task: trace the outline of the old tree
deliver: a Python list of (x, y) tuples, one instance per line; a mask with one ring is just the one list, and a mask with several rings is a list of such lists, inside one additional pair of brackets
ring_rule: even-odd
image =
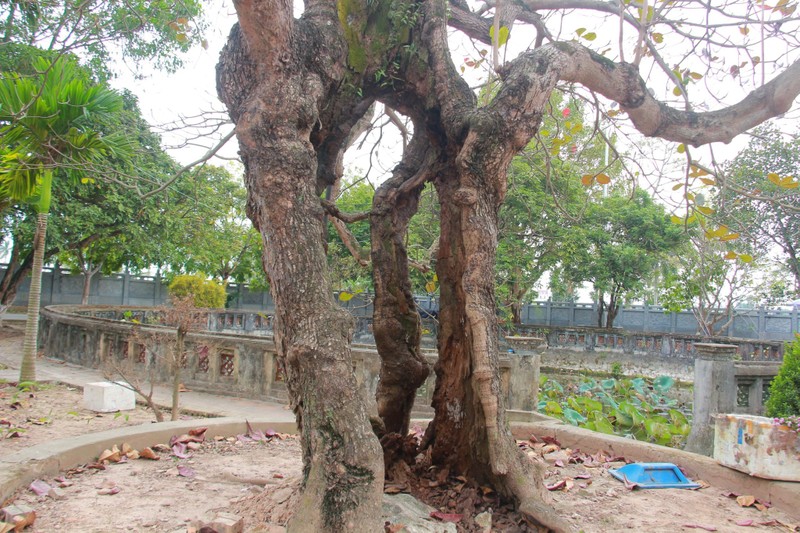
[[(245, 166), (249, 216), (262, 235), (266, 251), (263, 260), (277, 308), (275, 340), (287, 370), (287, 382), (302, 434), (304, 481), (301, 508), (289, 526), (296, 531), (379, 531), (382, 488), (401, 454), (415, 391), (429, 371), (419, 349), (420, 328), (410, 289), (404, 234), (425, 183), (433, 183), (440, 202), (441, 233), (436, 260), (441, 302), (433, 418), (422, 443), (435, 466), (492, 486), (530, 518), (557, 531), (569, 528), (546, 504), (535, 469), (518, 451), (508, 425), (500, 392), (495, 298), (493, 284), (499, 208), (505, 196), (507, 168), (514, 155), (536, 135), (552, 93), (558, 86), (580, 87), (600, 111), (633, 125), (641, 134), (682, 143), (680, 152), (689, 155), (691, 147), (717, 141), (725, 142), (761, 122), (789, 111), (800, 87), (794, 2), (729, 2), (720, 8), (701, 1), (659, 3), (521, 0), (474, 5), (458, 0), (307, 0), (302, 15), (295, 19), (292, 1), (238, 0), (235, 4), (238, 17), (218, 66), (218, 91), (234, 121)], [(323, 219), (337, 211), (319, 198), (341, 176), (343, 153), (363, 127), (362, 117), (377, 101), (411, 119), (413, 135), (391, 177), (377, 190), (370, 213), (372, 266), (376, 292), (374, 332), (382, 363), (377, 403), (381, 422), (373, 429), (352, 369), (350, 343), (353, 321), (333, 300), (326, 264)], [(454, 62), (449, 43), (454, 37), (485, 44), (493, 70), (489, 85), (476, 96)], [(530, 46), (511, 61), (501, 64), (498, 53), (510, 30), (514, 39), (528, 40)], [(600, 21), (607, 34), (567, 29), (576, 17), (585, 24)], [(714, 103), (694, 108), (688, 93), (708, 94)]]

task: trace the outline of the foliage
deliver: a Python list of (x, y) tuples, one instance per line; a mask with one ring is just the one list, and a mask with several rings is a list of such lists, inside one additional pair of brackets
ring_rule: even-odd
[(104, 132), (97, 124), (121, 111), (123, 102), (120, 95), (101, 84), (92, 83), (86, 70), (81, 68), (73, 58), (63, 56), (54, 62), (39, 56), (32, 61), (37, 74), (33, 76), (24, 76), (16, 72), (5, 72), (0, 80), (0, 136), (4, 140), (0, 149), (0, 179), (4, 193), (17, 201), (37, 195), (38, 212), (47, 212), (50, 206), (51, 184), (55, 173), (86, 183), (95, 179), (88, 174), (98, 172), (98, 167), (108, 157), (125, 158), (130, 148), (127, 139), (118, 133)]
[(157, 66), (173, 70), (182, 64), (178, 53), (197, 43), (207, 46), (202, 36), (206, 23), (201, 19), (202, 3), (196, 0), (168, 3), (161, 0), (142, 2), (130, 2), (119, 0), (91, 0), (87, 1), (67, 0), (63, 2), (35, 2), (11, 0), (0, 4), (0, 13), (3, 48), (15, 44), (41, 47), (56, 54), (73, 53), (88, 59), (95, 71), (105, 73), (113, 52), (122, 52), (123, 58), (135, 61), (150, 60)]
[[(671, 223), (663, 207), (655, 203), (645, 191), (637, 188), (628, 196), (615, 191), (588, 206), (583, 223), (574, 230), (576, 242), (569, 261), (563, 265), (566, 277), (574, 282), (591, 281), (600, 303), (599, 312), (608, 311), (605, 327), (610, 328), (623, 299), (637, 296), (649, 274), (664, 260), (675, 252), (687, 240), (683, 229)], [(609, 295), (609, 302), (605, 303), (604, 295)]]
[[(328, 253), (328, 265), (331, 276), (332, 285), (335, 290), (344, 290), (350, 292), (368, 290), (372, 289), (372, 280), (369, 269), (361, 265), (342, 239), (333, 224), (329, 223), (327, 227)], [(342, 211), (348, 213), (366, 212), (370, 210), (375, 190), (369, 181), (355, 176), (344, 180), (341, 191), (336, 199), (336, 205)], [(370, 254), (370, 228), (368, 219), (346, 225), (360, 258), (368, 259)]]
[(725, 172), (725, 186), (719, 190), (719, 220), (740, 236), (738, 246), (745, 248), (752, 253), (773, 250), (780, 250), (780, 262), (791, 277), (794, 295), (800, 295), (800, 218), (796, 215), (800, 206), (800, 188), (796, 179), (791, 179), (800, 172), (800, 139), (787, 140), (772, 126), (763, 126), (756, 129), (748, 146), (731, 161)]
[(675, 312), (691, 310), (697, 320), (701, 335), (710, 336), (720, 335), (731, 322), (733, 309), (746, 297), (750, 295), (752, 265), (731, 249), (737, 245), (730, 240), (723, 240), (709, 236), (708, 225), (704, 216), (700, 214), (695, 216), (695, 222), (688, 226), (680, 226), (686, 230), (689, 245), (682, 249), (682, 253), (672, 255), (669, 262), (675, 268), (665, 269), (660, 291), (660, 302), (666, 311)]
[(765, 404), (766, 415), (772, 417), (787, 417), (800, 415), (800, 337), (793, 342), (787, 344), (784, 353), (783, 362), (776, 377), (772, 381), (769, 391), (769, 397)]
[(157, 255), (159, 264), (168, 264), (173, 272), (204, 272), (226, 284), (231, 281), (262, 287), (268, 286), (261, 266), (262, 246), (261, 236), (252, 226), (245, 214), (246, 195), (243, 186), (225, 167), (206, 165), (174, 185), (162, 203), (163, 217), (160, 230), (161, 239)]
[[(578, 225), (591, 193), (578, 178), (585, 168), (596, 168), (603, 161), (581, 123), (582, 106), (572, 100), (568, 107), (574, 110), (566, 116), (561, 112), (551, 112), (546, 116), (540, 129), (540, 133), (510, 165), (508, 173), (508, 192), (499, 213), (499, 228), (496, 267), (496, 294), (502, 310), (509, 310), (508, 317), (514, 323), (520, 323), (520, 309), (529, 292), (545, 272), (568, 260), (575, 243), (574, 227)], [(561, 148), (565, 143), (586, 145), (580, 154), (560, 157)], [(563, 97), (556, 93), (551, 99), (551, 109), (562, 105)]]
[(555, 380), (542, 376), (540, 383), (540, 394), (539, 411), (559, 418), (571, 424), (603, 433), (618, 435), (675, 447), (682, 447), (691, 429), (690, 418), (680, 409), (677, 399), (669, 398), (675, 380), (665, 375), (651, 380), (643, 378), (623, 379), (612, 378), (598, 381), (588, 378), (583, 378), (577, 386), (566, 388)]
[(194, 275), (181, 275), (175, 276), (168, 286), (168, 290), (171, 297), (176, 298), (180, 298), (193, 297), (193, 303), (195, 307), (202, 308), (220, 308), (224, 307), (226, 297), (226, 293), (223, 286), (211, 280), (206, 279), (204, 275), (198, 274)]

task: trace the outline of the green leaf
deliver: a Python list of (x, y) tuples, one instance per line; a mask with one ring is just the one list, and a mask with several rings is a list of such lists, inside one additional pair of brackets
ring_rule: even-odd
[(587, 418), (577, 411), (568, 407), (563, 410), (563, 416), (565, 420), (571, 424), (576, 426), (587, 421)]
[(598, 412), (594, 412), (594, 422), (595, 430), (599, 432), (612, 435), (616, 433), (613, 426), (607, 417)]
[(744, 263), (751, 263), (753, 260), (753, 256), (745, 253), (746, 254), (739, 254), (739, 259)]
[[(508, 41), (510, 33), (508, 26), (501, 26), (499, 30), (498, 47), (504, 46)], [(493, 43), (494, 41), (494, 25), (490, 29), (490, 37)]]
[(593, 41), (595, 40), (597, 36), (595, 32), (590, 32), (583, 35), (582, 34), (582, 38), (588, 41)]
[(601, 387), (605, 390), (612, 390), (615, 388), (616, 384), (617, 383), (615, 379), (611, 378), (606, 380), (601, 381)]
[(545, 408), (545, 412), (550, 415), (562, 415), (563, 411), (562, 407), (557, 402), (553, 401), (547, 401)]
[(354, 296), (354, 294), (350, 292), (344, 291), (343, 291), (339, 293), (338, 299), (342, 302), (347, 302), (351, 300)]
[(629, 414), (624, 412), (619, 409), (616, 409), (612, 412), (615, 419), (615, 424), (622, 427), (627, 428), (633, 427), (634, 423), (633, 417)]
[(653, 388), (660, 393), (664, 394), (670, 390), (674, 386), (675, 381), (672, 377), (668, 376), (659, 376), (653, 380)]

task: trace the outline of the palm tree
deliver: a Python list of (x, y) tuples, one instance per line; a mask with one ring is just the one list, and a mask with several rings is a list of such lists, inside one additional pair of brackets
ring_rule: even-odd
[(104, 85), (92, 83), (85, 71), (71, 58), (61, 57), (52, 62), (41, 57), (33, 61), (34, 75), (26, 76), (16, 73), (4, 73), (0, 78), (0, 196), (16, 201), (32, 201), (37, 213), (37, 227), (34, 239), (34, 253), (20, 381), (34, 381), (41, 289), (41, 277), (53, 179), (73, 179), (88, 182), (97, 164), (107, 157), (126, 153), (128, 142), (116, 135), (103, 135), (98, 126), (104, 120), (122, 109), (122, 98)]

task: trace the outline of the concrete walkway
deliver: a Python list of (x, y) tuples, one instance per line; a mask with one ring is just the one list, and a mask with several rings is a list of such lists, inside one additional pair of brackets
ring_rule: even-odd
[[(295, 422), (295, 415), (283, 405), (278, 403), (191, 391), (180, 393), (181, 408), (187, 411), (209, 416), (234, 417), (245, 419), (267, 419), (277, 422)], [(67, 363), (54, 359), (39, 357), (36, 363), (36, 373), (37, 381), (50, 382), (59, 382), (82, 389), (88, 383), (106, 381), (100, 371)], [(0, 379), (18, 382), (23, 338), (21, 335), (0, 339)], [(156, 404), (163, 407), (171, 406), (171, 388), (164, 386), (155, 386), (154, 397)], [(22, 331), (25, 321), (12, 323), (6, 316), (6, 326)]]

